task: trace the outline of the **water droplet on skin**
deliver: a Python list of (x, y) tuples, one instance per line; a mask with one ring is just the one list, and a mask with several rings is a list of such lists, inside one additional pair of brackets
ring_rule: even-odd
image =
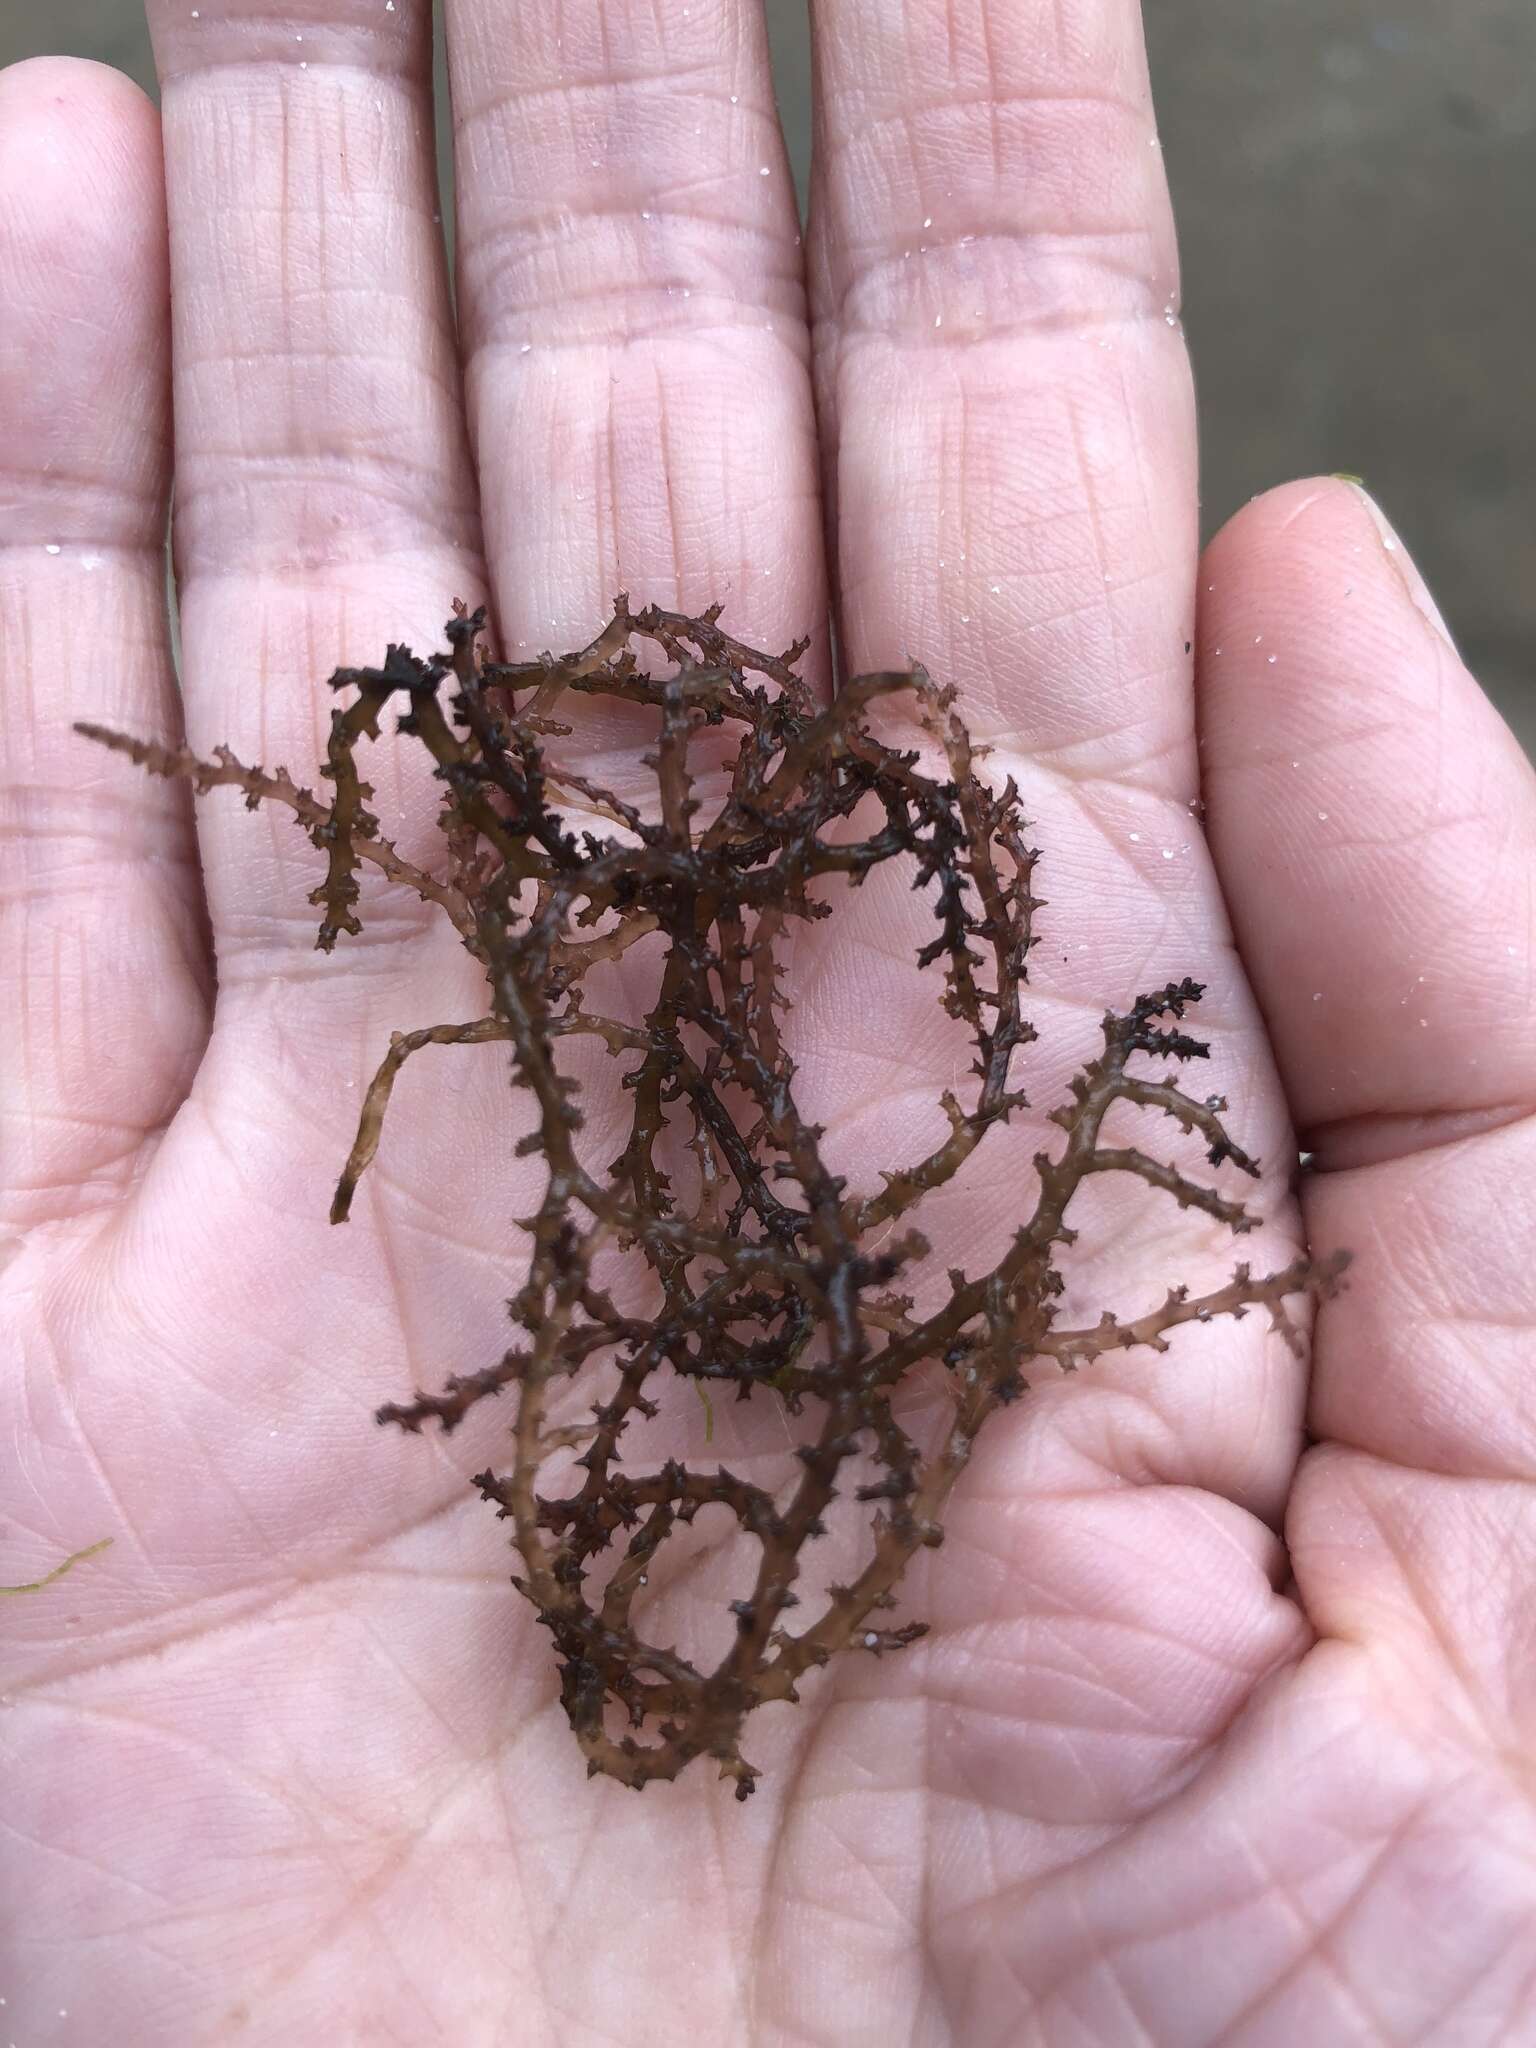
[(942, 327), (943, 321), (943, 315), (940, 313), (935, 315), (934, 324), (935, 329)]
[(931, 228), (933, 224), (932, 217), (925, 217), (922, 224), (925, 229)]
[(55, 557), (61, 555), (61, 548), (59, 544), (51, 544), (45, 544), (45, 553)]
[(765, 178), (771, 175), (771, 167), (767, 165), (760, 166), (759, 175)]
[(1163, 848), (1161, 851), (1162, 857), (1166, 860), (1172, 860), (1175, 856), (1175, 850), (1171, 848)]
[(1329, 814), (1324, 811), (1319, 811), (1317, 815), (1320, 822), (1327, 822), (1329, 818)]
[(730, 104), (734, 106), (739, 103), (739, 96), (733, 93), (730, 97)]
[(1276, 665), (1278, 661), (1278, 656), (1275, 654), (1270, 654), (1267, 659), (1269, 665)]
[(1128, 837), (1132, 843), (1140, 843), (1141, 835), (1137, 832), (1131, 832)]
[(971, 619), (971, 614), (961, 614), (961, 623), (966, 624), (970, 623)]
[(996, 595), (1001, 594), (1001, 587), (995, 584), (990, 586), (991, 595), (992, 594)]
[(878, 1637), (876, 1633), (872, 1632), (867, 1632), (864, 1637), (864, 1641), (865, 1647), (871, 1649), (875, 1648), (878, 1642)]

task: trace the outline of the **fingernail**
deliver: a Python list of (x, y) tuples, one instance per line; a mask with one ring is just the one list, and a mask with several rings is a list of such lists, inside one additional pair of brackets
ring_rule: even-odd
[(1452, 653), (1458, 653), (1453, 636), (1425, 581), (1400, 537), (1377, 502), (1357, 479), (1348, 479), (1351, 486), (1369, 514), (1381, 538), (1382, 544), (1410, 600)]

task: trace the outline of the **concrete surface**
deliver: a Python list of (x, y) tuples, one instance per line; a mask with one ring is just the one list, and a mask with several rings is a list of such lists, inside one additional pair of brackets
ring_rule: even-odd
[[(1208, 529), (1254, 492), (1298, 472), (1345, 470), (1363, 475), (1417, 555), (1468, 658), (1536, 752), (1536, 414), (1531, 366), (1536, 357), (1536, 247), (1528, 212), (1536, 180), (1536, 6), (1518, 0), (1145, 0), (1164, 147), (1179, 210), (1185, 270), (1185, 312), (1201, 388)], [(152, 66), (137, 0), (0, 0), (0, 62), (52, 50), (101, 58), (152, 84)], [(768, 0), (787, 133), (801, 171), (809, 148), (808, 67), (801, 0)]]

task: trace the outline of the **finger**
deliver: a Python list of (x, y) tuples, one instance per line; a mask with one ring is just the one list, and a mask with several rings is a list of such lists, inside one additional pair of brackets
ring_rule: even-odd
[(1305, 1137), (1327, 1170), (1309, 1178), (1305, 1206), (1312, 1239), (1355, 1251), (1349, 1289), (1319, 1314), (1310, 1422), (1322, 1444), (1302, 1462), (1286, 1527), (1298, 1588), (1315, 1627), (1355, 1650), (1394, 1722), (1466, 1782), (1468, 1763), (1500, 1785), (1529, 1746), (1529, 1689), (1516, 1654), (1536, 1547), (1536, 1410), (1529, 1367), (1536, 1338), (1536, 1119), (1531, 1114), (1536, 778), (1464, 668), (1401, 546), (1354, 487), (1332, 483), (1291, 486), (1246, 509), (1209, 552), (1201, 701), (1213, 832), (1236, 924), (1256, 975)]
[[(1139, 10), (1130, 0), (920, 0), (904, 5), (817, 0), (818, 159), (813, 188), (812, 265), (821, 414), (834, 427), (840, 642), (848, 670), (919, 659), (960, 689), (968, 723), (1019, 783), (1041, 857), (1041, 942), (1031, 959), (1030, 1017), (1042, 1032), (1019, 1071), (1042, 1122), (1017, 1125), (991, 1156), (992, 1186), (957, 1185), (934, 1216), (969, 1253), (979, 1232), (1008, 1225), (1038, 1147), (1109, 1006), (1187, 971), (1209, 986), (1199, 1029), (1215, 1050), (1209, 1083), (1230, 1099), (1230, 1126), (1272, 1170), (1255, 1208), (1281, 1222), (1253, 1259), (1282, 1265), (1289, 1256), (1285, 1118), (1198, 829), (1190, 661), (1197, 549), (1194, 427), (1169, 204), (1150, 106)], [(1182, 1344), (1176, 1372), (1100, 1371), (1045, 1395), (1063, 1421), (1048, 1439), (1077, 1470), (1012, 1470), (1014, 1487), (1045, 1490), (1106, 1476), (1202, 1484), (1274, 1516), (1293, 1470), (1302, 1395), (1301, 1372), (1252, 1322)], [(1073, 1277), (1093, 1315), (1231, 1271), (1231, 1246), (1221, 1234), (1172, 1231), (1161, 1207), (1119, 1188), (1083, 1200)], [(950, 1050), (930, 1059), (900, 1030), (889, 1032), (884, 1095), (951, 1080)], [(880, 1110), (867, 1119), (867, 1154), (881, 1158)], [(872, 964), (853, 1001), (870, 1015)], [(860, 901), (866, 932), (877, 896)]]
[(1195, 444), (1188, 364), (1177, 324), (1177, 268), (1171, 217), (1150, 104), (1138, 7), (1129, 0), (923, 0), (904, 6), (821, 0), (816, 9), (819, 152), (812, 203), (817, 355), (823, 414), (834, 425), (840, 620), (850, 669), (898, 664), (913, 654), (965, 686), (969, 714), (983, 739), (1025, 743), (1037, 761), (1083, 779), (1123, 773), (1148, 786), (1191, 793), (1187, 653), (1195, 547)]
[(760, 0), (606, 0), (577, 10), (544, 0), (510, 10), (489, 0), (450, 0), (447, 15), (453, 86), (460, 284), (467, 381), (499, 620), (512, 652), (583, 642), (607, 614), (616, 590), (690, 611), (721, 602), (731, 631), (775, 648), (809, 631), (824, 662), (824, 583), (798, 220), (775, 111)]
[[(278, 14), (250, 0), (196, 10), (155, 0), (149, 9), (163, 91), (174, 294), (178, 565), (189, 737), (200, 752), (218, 743), (312, 781), (330, 708), (324, 680), (337, 664), (377, 662), (390, 639), (437, 646), (452, 599), (477, 600), (483, 577), (436, 203), (431, 119), (429, 9), (369, 0), (314, 0)], [(210, 797), (198, 816), (220, 967), (221, 1016), (305, 969), (314, 941), (316, 857), (289, 820)], [(368, 767), (384, 832), (416, 851), (430, 843), (434, 805), (406, 750), (381, 746)], [(362, 905), (375, 976), (390, 962), (407, 970), (426, 909), (381, 890)]]
[(1327, 1167), (1389, 1157), (1522, 1112), (1536, 1100), (1536, 1039), (1530, 1029), (1533, 933), (1536, 929), (1536, 777), (1505, 725), (1466, 670), (1404, 549), (1364, 492), (1340, 480), (1292, 485), (1246, 507), (1207, 551), (1201, 630), (1201, 725), (1209, 828), (1238, 935), (1268, 1022), (1302, 1140)]
[[(1502, 1480), (1536, 1475), (1536, 1417), (1529, 1368), (1536, 1302), (1530, 1246), (1536, 1239), (1536, 1047), (1530, 1030), (1536, 970), (1536, 775), (1463, 665), (1403, 547), (1360, 491), (1340, 481), (1294, 485), (1250, 505), (1212, 545), (1206, 565), (1200, 706), (1211, 830), (1240, 939), (1253, 970), (1304, 1140), (1324, 1169), (1306, 1184), (1312, 1239), (1356, 1251), (1350, 1287), (1320, 1321), (1312, 1422), (1318, 1435), (1399, 1467)], [(1389, 1520), (1412, 1523), (1426, 1497), (1392, 1484)], [(1334, 1481), (1355, 1492), (1370, 1464), (1357, 1458)]]
[(158, 120), (139, 89), (104, 66), (40, 59), (0, 74), (0, 694), (0, 998), (0, 1221), (25, 1226), (108, 1196), (132, 1181), (148, 1137), (166, 1122), (185, 1089), (205, 1033), (208, 979), (200, 890), (184, 791), (130, 784), (72, 729), (75, 718), (103, 718), (166, 737), (178, 722), (165, 607), (164, 540), (169, 484), (168, 290)]

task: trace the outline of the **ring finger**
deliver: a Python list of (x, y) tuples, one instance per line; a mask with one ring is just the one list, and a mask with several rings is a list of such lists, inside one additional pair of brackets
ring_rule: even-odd
[[(221, 0), (198, 9), (152, 0), (149, 11), (162, 87), (171, 235), (176, 449), (176, 541), (188, 737), (201, 754), (218, 743), (309, 780), (330, 715), (324, 680), (337, 664), (376, 661), (389, 639), (437, 641), (451, 598), (478, 599), (484, 577), (435, 193), (430, 86), (430, 9), (419, 0), (304, 0), (278, 14), (252, 0)], [(263, 1029), (273, 989), (289, 1004), (314, 943), (314, 855), (289, 819), (214, 799), (200, 805), (199, 828), (219, 965), (221, 1025), (255, 1009)], [(429, 830), (433, 810), (420, 779), (400, 774), (395, 750), (381, 749), (370, 770), (386, 832)], [(424, 912), (414, 904), (365, 920), (376, 960), (409, 966)], [(326, 993), (332, 1025), (340, 1014), (334, 979)]]

